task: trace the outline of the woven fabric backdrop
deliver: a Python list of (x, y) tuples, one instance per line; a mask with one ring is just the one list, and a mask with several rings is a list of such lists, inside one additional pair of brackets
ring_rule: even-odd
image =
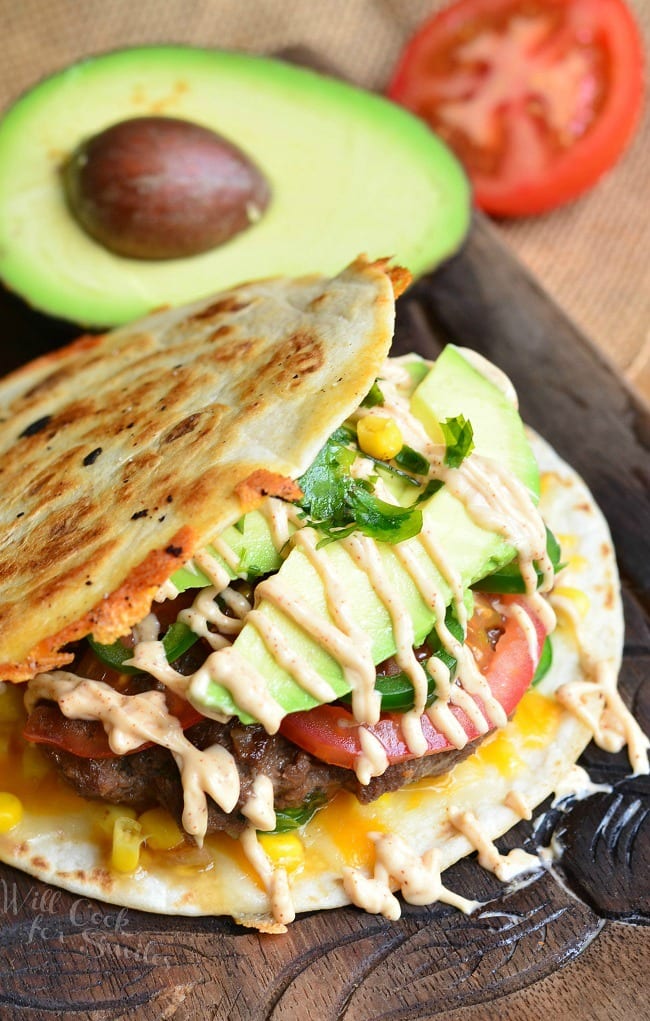
[[(83, 56), (123, 46), (151, 42), (181, 42), (269, 53), (291, 46), (308, 46), (349, 80), (377, 91), (385, 86), (405, 39), (430, 12), (444, 5), (442, 0), (0, 0), (3, 57), (0, 63), (0, 110), (39, 78)], [(648, 194), (650, 155), (650, 114), (647, 108), (642, 124), (623, 162), (587, 196), (570, 206), (541, 217), (499, 224), (502, 235), (561, 305), (645, 396), (650, 398), (650, 203)], [(650, 0), (629, 0), (639, 22), (650, 51)]]

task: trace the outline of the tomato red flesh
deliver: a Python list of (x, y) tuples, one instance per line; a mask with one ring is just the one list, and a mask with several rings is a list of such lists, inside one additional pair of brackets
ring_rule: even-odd
[[(501, 602), (517, 602), (529, 616), (537, 634), (538, 656), (532, 657), (526, 633), (515, 616), (506, 617), (504, 629), (492, 656), (484, 659), (482, 670), (492, 694), (508, 716), (512, 713), (532, 681), (543, 645), (546, 630), (523, 598), (503, 596)], [(362, 754), (358, 725), (351, 713), (339, 706), (323, 705), (311, 710), (287, 715), (280, 726), (281, 733), (295, 744), (328, 763), (352, 769)], [(385, 713), (376, 725), (364, 727), (383, 745), (390, 765), (417, 757), (408, 747), (402, 734), (401, 722), (402, 716), (398, 713)], [(427, 755), (449, 750), (454, 747), (444, 732), (436, 728), (427, 715), (422, 718), (422, 727), (427, 746)], [(469, 742), (475, 740), (481, 733), (471, 719), (457, 706), (450, 704), (450, 710), (463, 729)], [(475, 700), (481, 711), (484, 706), (478, 696)]]
[(496, 215), (522, 215), (544, 211), (570, 200), (589, 188), (619, 157), (630, 138), (639, 116), (643, 97), (642, 47), (637, 27), (623, 0), (458, 0), (426, 22), (406, 47), (388, 89), (388, 95), (420, 116), (448, 141), (467, 169), (474, 186), (477, 205)]
[[(52, 746), (82, 758), (100, 759), (117, 757), (109, 745), (108, 738), (100, 721), (72, 720), (66, 718), (57, 705), (50, 702), (44, 702), (37, 705), (30, 714), (23, 730), (23, 736), (30, 742)], [(169, 710), (179, 721), (184, 731), (204, 718), (191, 704), (168, 691), (166, 697)], [(126, 754), (133, 754), (151, 747), (152, 742), (146, 742)]]

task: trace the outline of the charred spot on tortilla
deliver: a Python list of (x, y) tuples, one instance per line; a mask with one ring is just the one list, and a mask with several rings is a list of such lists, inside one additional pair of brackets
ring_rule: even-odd
[(83, 458), (83, 462), (84, 466), (89, 466), (93, 464), (102, 453), (102, 447), (97, 447), (88, 454)]
[(46, 415), (41, 418), (33, 422), (29, 425), (19, 434), (19, 438), (27, 437), (35, 435), (43, 429), (50, 423), (52, 416), (50, 415)]

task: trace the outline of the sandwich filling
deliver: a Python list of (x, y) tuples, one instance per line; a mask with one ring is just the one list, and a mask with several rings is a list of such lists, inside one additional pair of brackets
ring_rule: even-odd
[[(134, 818), (162, 808), (172, 815), (184, 845), (199, 848), (215, 833), (235, 838), (264, 888), (276, 928), (293, 917), (293, 881), (265, 850), (269, 835), (317, 830), (328, 806), (350, 796), (368, 806), (390, 793), (416, 789), (418, 782), (461, 775), (458, 764), (475, 760), (490, 777), (496, 737), (526, 700), (536, 707), (532, 746), (545, 754), (553, 739), (545, 735), (545, 714), (562, 730), (561, 705), (586, 729), (570, 737), (578, 752), (586, 732), (612, 751), (627, 743), (636, 772), (648, 771), (647, 742), (615, 691), (619, 651), (595, 660), (580, 640), (580, 620), (569, 621), (578, 651), (576, 672), (543, 691), (554, 656), (556, 612), (567, 624), (573, 602), (555, 575), (568, 569), (558, 541), (539, 513), (539, 471), (508, 379), (477, 355), (449, 346), (433, 366), (415, 355), (378, 362), (374, 381), (360, 403), (346, 390), (347, 415), (339, 419), (328, 409), (329, 436), (316, 452), (311, 422), (299, 469), (288, 475), (276, 470), (291, 459), (291, 428), (283, 423), (284, 454), (265, 469), (259, 450), (249, 459), (245, 431), (238, 434), (243, 456), (232, 485), (244, 512), (237, 521), (230, 510), (218, 528), (203, 522), (203, 545), (165, 547), (182, 564), (151, 591), (144, 613), (110, 626), (86, 627), (87, 638), (60, 613), (64, 645), (50, 645), (45, 660), (33, 651), (6, 675), (25, 681), (26, 740), (42, 747), (64, 781), (83, 797), (116, 805), (114, 840), (145, 844), (148, 833)], [(369, 910), (397, 917), (396, 886), (415, 904), (440, 899), (469, 911), (476, 905), (445, 888), (440, 873), (448, 863), (441, 845), (476, 848), (481, 862), (506, 879), (535, 866), (538, 859), (522, 853), (499, 856), (472, 800), (450, 804), (439, 824), (442, 842), (419, 851), (387, 824), (368, 834), (374, 848), (373, 872), (348, 863), (340, 873), (345, 897)], [(508, 786), (502, 802), (516, 819), (529, 816), (540, 795), (528, 798), (530, 764), (521, 765), (522, 783)], [(223, 909), (235, 913), (222, 889)], [(539, 769), (560, 767), (542, 758)], [(317, 300), (309, 283), (309, 309)], [(559, 659), (566, 657), (561, 633)]]

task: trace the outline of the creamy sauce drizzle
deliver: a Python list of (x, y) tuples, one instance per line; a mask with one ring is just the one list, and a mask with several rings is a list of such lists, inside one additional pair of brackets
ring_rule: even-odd
[(575, 763), (566, 772), (556, 784), (554, 792), (555, 796), (551, 807), (555, 807), (559, 803), (568, 798), (580, 800), (600, 792), (610, 793), (612, 789), (611, 785), (593, 783), (585, 769)]
[(555, 691), (556, 700), (570, 711), (589, 729), (596, 744), (604, 750), (616, 753), (627, 745), (630, 764), (634, 775), (648, 774), (650, 770), (649, 750), (650, 741), (625, 705), (617, 688), (619, 664), (611, 659), (596, 662), (581, 636), (581, 624), (580, 615), (571, 600), (551, 594), (551, 600), (556, 609), (568, 617), (572, 625), (578, 649), (580, 664), (587, 680), (569, 681)]
[(290, 537), (296, 529), (304, 527), (305, 523), (301, 517), (299, 510), (296, 506), (274, 498), (266, 498), (258, 509), (265, 519), (269, 527), (273, 544), (277, 552), (282, 553)]
[(180, 772), (184, 796), (183, 827), (201, 844), (207, 829), (208, 815), (207, 794), (227, 813), (233, 811), (238, 801), (240, 789), (239, 775), (235, 761), (228, 751), (218, 744), (201, 751), (187, 740), (177, 719), (168, 712), (163, 691), (149, 691), (136, 695), (122, 695), (104, 682), (80, 678), (63, 670), (39, 675), (28, 683), (26, 702), (28, 713), (40, 699), (49, 699), (57, 702), (63, 714), (72, 719), (98, 720), (102, 723), (112, 750), (119, 755), (123, 755), (150, 741), (171, 751)]
[(647, 774), (650, 770), (649, 753), (650, 742), (635, 719), (624, 704), (616, 686), (618, 670), (607, 663), (601, 663), (594, 666), (590, 679), (585, 681), (571, 681), (561, 686), (555, 693), (555, 698), (589, 728), (597, 745), (607, 752), (619, 752), (626, 744), (633, 775)]
[(295, 919), (295, 911), (291, 896), (287, 872), (284, 868), (274, 866), (258, 841), (255, 826), (246, 828), (239, 838), (243, 851), (260, 878), (269, 897), (271, 912), (274, 919), (279, 925), (286, 926)]
[(478, 853), (478, 861), (481, 866), (494, 874), (503, 882), (508, 882), (520, 875), (540, 868), (540, 862), (537, 856), (532, 855), (522, 849), (513, 849), (506, 855), (501, 854), (482, 828), (475, 814), (470, 811), (459, 811), (452, 808), (449, 812), (449, 818), (454, 828), (463, 834), (472, 846)]
[[(235, 636), (241, 631), (245, 618), (251, 609), (251, 605), (247, 599), (228, 586), (221, 593), (214, 587), (208, 587), (199, 591), (191, 607), (180, 612), (178, 620), (187, 625), (193, 632), (206, 639), (215, 651), (229, 644), (227, 636)], [(218, 595), (233, 613), (231, 617), (223, 612), (216, 601)], [(213, 624), (213, 630), (208, 626)]]
[(530, 657), (533, 663), (537, 663), (541, 653), (537, 631), (529, 615), (523, 607), (517, 603), (495, 603), (495, 607), (502, 616), (514, 618), (522, 631), (526, 640)]
[(274, 807), (274, 793), (272, 781), (267, 775), (259, 773), (254, 779), (252, 793), (245, 802), (241, 810), (242, 814), (246, 817), (257, 830), (274, 830), (276, 826), (276, 817)]
[(372, 914), (381, 914), (388, 919), (395, 920), (400, 917), (401, 907), (391, 887), (399, 889), (407, 902), (416, 905), (430, 904), (438, 901), (449, 904), (468, 914), (480, 907), (480, 903), (463, 897), (446, 888), (442, 882), (440, 864), (440, 852), (438, 848), (431, 849), (419, 857), (403, 839), (395, 834), (370, 834), (375, 846), (376, 859), (372, 877), (368, 877), (360, 869), (349, 867), (344, 869), (343, 885), (347, 895), (354, 904)]
[[(202, 550), (195, 554), (193, 561), (203, 574), (211, 581), (214, 588), (219, 592), (223, 591), (228, 585), (230, 580), (230, 574), (219, 560), (206, 550)], [(189, 565), (185, 565), (186, 569)]]
[(513, 788), (507, 794), (504, 800), (504, 804), (519, 816), (522, 820), (532, 820), (532, 810), (530, 806), (522, 793)]
[(364, 727), (360, 725), (358, 732), (362, 753), (355, 762), (355, 772), (362, 785), (367, 785), (372, 777), (382, 775), (388, 767), (389, 763), (384, 747), (374, 735)]

